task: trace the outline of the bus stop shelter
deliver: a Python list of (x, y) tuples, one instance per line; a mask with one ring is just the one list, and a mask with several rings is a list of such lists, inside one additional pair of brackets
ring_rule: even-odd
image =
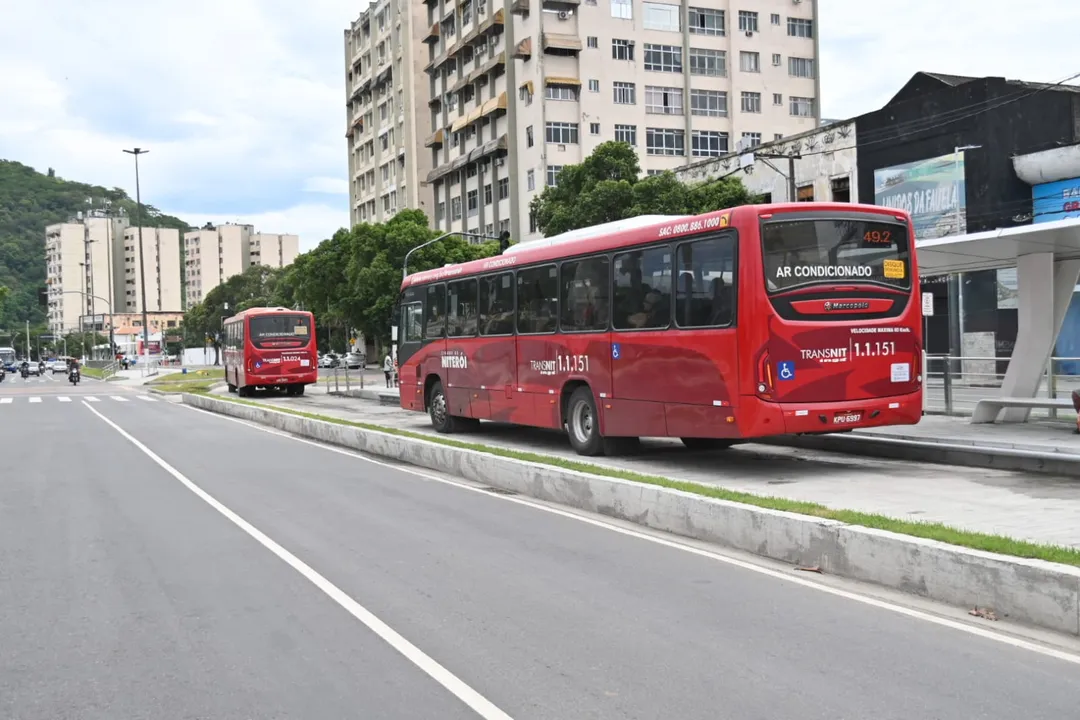
[[(1017, 271), (1017, 302), (1018, 324), (1017, 338), (1000, 391), (1002, 397), (1034, 398), (1038, 391), (1043, 374), (1053, 351), (1080, 274), (1080, 218), (918, 241), (916, 248), (921, 276), (940, 275), (1015, 267)], [(1025, 422), (1031, 411), (1026, 408), (1008, 408), (1002, 415), (1002, 422)]]

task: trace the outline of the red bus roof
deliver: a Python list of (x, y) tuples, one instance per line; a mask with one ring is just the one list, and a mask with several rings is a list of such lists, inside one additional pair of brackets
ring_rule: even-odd
[[(491, 273), (523, 265), (609, 251), (664, 240), (673, 240), (715, 230), (746, 221), (747, 216), (757, 216), (789, 212), (834, 211), (839, 213), (866, 212), (889, 216), (905, 222), (910, 228), (910, 217), (906, 211), (874, 205), (826, 202), (745, 205), (695, 216), (674, 216), (636, 228), (610, 231), (575, 239), (571, 237), (564, 241), (527, 243), (511, 246), (502, 254), (465, 263), (414, 273), (403, 279), (402, 289), (416, 285), (462, 277)], [(698, 222), (702, 227), (681, 229), (662, 236), (659, 231), (670, 226), (687, 225)], [(710, 226), (708, 221), (718, 218), (719, 224)]]
[(255, 307), (247, 309), (227, 318), (225, 322), (239, 320), (248, 317), (260, 315), (293, 314), (307, 315), (313, 318), (313, 314), (309, 311), (297, 310), (281, 307)]

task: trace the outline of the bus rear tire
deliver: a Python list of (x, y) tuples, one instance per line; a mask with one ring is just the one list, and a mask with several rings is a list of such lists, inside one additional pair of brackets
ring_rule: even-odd
[(734, 440), (714, 438), (691, 438), (685, 437), (680, 439), (687, 449), (695, 451), (716, 450), (722, 450), (730, 448), (738, 442)]
[(302, 396), (305, 391), (305, 385), (290, 385), (286, 387), (286, 394), (289, 396)]
[(242, 398), (250, 397), (253, 392), (253, 387), (249, 386), (239, 386), (237, 390), (238, 396)]
[(588, 386), (582, 386), (574, 390), (567, 404), (566, 425), (571, 446), (579, 455), (588, 456), (598, 456), (604, 454), (604, 440), (600, 433), (599, 419), (595, 402), (592, 391)]
[(237, 386), (233, 384), (230, 383), (226, 385), (229, 393), (237, 393)]

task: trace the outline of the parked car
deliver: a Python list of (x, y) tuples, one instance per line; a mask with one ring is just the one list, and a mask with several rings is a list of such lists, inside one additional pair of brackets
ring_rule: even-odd
[(328, 353), (319, 357), (318, 366), (321, 368), (336, 368), (340, 364), (340, 360), (336, 354), (332, 353)]
[(347, 369), (361, 369), (365, 366), (366, 357), (361, 353), (352, 352), (345, 356), (344, 364)]

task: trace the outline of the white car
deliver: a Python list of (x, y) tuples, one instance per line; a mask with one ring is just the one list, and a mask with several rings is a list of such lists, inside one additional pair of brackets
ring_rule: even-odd
[(67, 360), (53, 360), (49, 365), (49, 368), (54, 375), (58, 373), (67, 373)]

